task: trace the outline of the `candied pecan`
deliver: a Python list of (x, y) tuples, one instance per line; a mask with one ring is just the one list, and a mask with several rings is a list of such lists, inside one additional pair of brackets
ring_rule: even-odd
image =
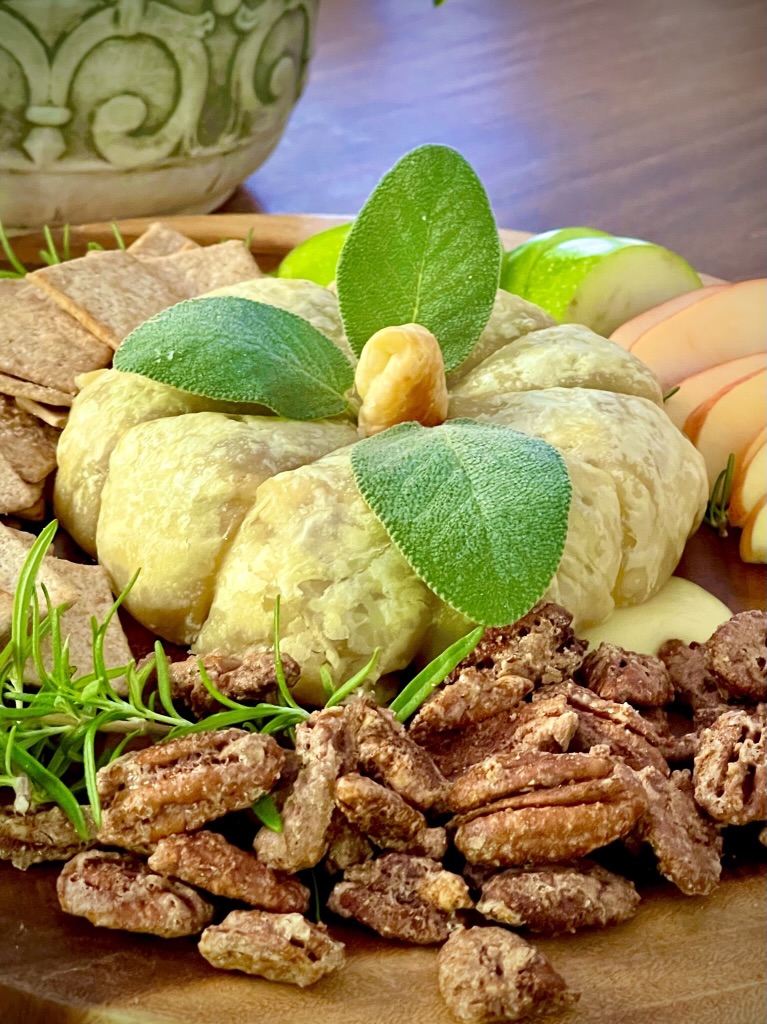
[(656, 728), (642, 716), (640, 712), (629, 704), (603, 699), (587, 688), (571, 682), (564, 682), (543, 688), (533, 695), (534, 702), (558, 694), (564, 695), (568, 703), (578, 716), (578, 726), (570, 744), (573, 750), (588, 750), (597, 745), (606, 745), (612, 754), (638, 770), (650, 764), (668, 776), (669, 768), (660, 749), (662, 743)]
[(212, 966), (226, 970), (235, 970), (277, 981), (305, 987), (314, 983), (324, 976), (344, 965), (345, 946), (330, 936), (324, 925), (311, 923), (298, 913), (278, 914), (257, 910), (237, 910), (231, 912), (219, 925), (211, 926), (203, 932), (198, 945), (199, 952)]
[(695, 711), (705, 708), (722, 708), (722, 702), (717, 690), (715, 679), (706, 666), (706, 651), (702, 644), (694, 643), (688, 645), (678, 639), (671, 639), (662, 644), (658, 651), (658, 656), (666, 666), (677, 698)]
[(629, 703), (645, 707), (661, 706), (673, 701), (674, 691), (670, 676), (663, 662), (655, 656), (626, 651), (620, 646), (604, 642), (595, 650), (590, 652), (584, 660), (581, 671), (588, 687), (603, 698), (621, 703)]
[(440, 864), (430, 859), (399, 853), (388, 853), (375, 860), (348, 868), (342, 881), (336, 884), (328, 900), (329, 909), (343, 917), (354, 919), (387, 938), (393, 938), (417, 944), (431, 944), (444, 941), (453, 925), (456, 910), (470, 908), (472, 904), (464, 879), (443, 869)]
[(460, 731), (435, 733), (428, 737), (425, 745), (441, 772), (450, 780), (468, 767), (498, 753), (528, 750), (559, 752), (566, 750), (578, 726), (578, 716), (569, 707), (565, 697), (560, 695), (547, 700), (521, 704), (515, 709), (501, 713)]
[[(70, 820), (59, 806), (37, 808), (20, 815), (6, 807), (0, 809), (0, 860), (10, 860), (14, 867), (23, 870), (34, 864), (53, 861), (65, 861), (92, 845), (93, 840), (84, 840), (80, 838)], [(95, 834), (90, 808), (84, 807), (83, 812), (90, 831)]]
[[(641, 788), (624, 765), (616, 763), (610, 776), (571, 783), (568, 770), (564, 762), (560, 783), (529, 791), (520, 791), (454, 820), (455, 845), (469, 862), (504, 867), (530, 863), (550, 863), (582, 856), (623, 836), (633, 827), (646, 806), (646, 799)], [(557, 755), (564, 759), (572, 755)]]
[(502, 1021), (517, 1021), (530, 1016), (566, 1008), (576, 1001), (577, 995), (567, 992), (565, 982), (543, 955), (518, 935), (498, 927), (474, 927), (455, 931), (440, 951), (438, 958), (438, 978), (440, 991), (453, 1015), (463, 1024), (491, 1024)]
[(346, 709), (357, 747), (358, 763), (367, 773), (385, 784), (403, 797), (412, 805), (421, 810), (427, 810), (440, 803), (446, 787), (446, 781), (427, 752), (415, 743), (390, 711), (376, 705), (367, 699), (356, 699)]
[[(171, 691), (173, 698), (182, 701), (198, 719), (222, 709), (222, 705), (212, 696), (203, 684), (199, 668), (200, 661), (214, 686), (225, 696), (240, 703), (253, 704), (273, 701), (277, 686), (273, 648), (253, 647), (238, 655), (217, 650), (201, 657), (192, 656), (181, 662), (172, 663), (169, 667)], [(282, 655), (282, 663), (289, 686), (298, 681), (300, 669), (296, 662), (287, 655)]]
[(161, 874), (172, 876), (215, 895), (244, 902), (256, 907), (281, 913), (305, 912), (309, 905), (310, 892), (297, 879), (277, 873), (258, 860), (256, 856), (229, 843), (222, 835), (207, 830), (191, 835), (174, 835), (160, 840), (148, 861), (149, 868)]
[(255, 838), (254, 847), (261, 860), (274, 869), (292, 873), (313, 867), (320, 862), (327, 849), (329, 829), (335, 806), (334, 794), (336, 779), (346, 768), (350, 755), (349, 751), (350, 737), (345, 709), (331, 708), (316, 713), (296, 728), (296, 750), (302, 762), (295, 783), (282, 808), (283, 830), (280, 834), (263, 827)]
[(689, 720), (675, 715), (675, 727), (672, 727), (672, 722), (668, 712), (664, 708), (646, 708), (641, 711), (643, 719), (651, 724), (656, 731), (659, 744), (658, 749), (668, 763), (675, 763), (692, 761), (698, 748), (698, 735), (696, 731), (689, 731)]
[(447, 684), (457, 680), (466, 669), (474, 668), (493, 676), (523, 676), (536, 683), (553, 683), (572, 677), (581, 665), (588, 644), (575, 637), (572, 627), (572, 614), (554, 603), (540, 603), (515, 623), (509, 626), (489, 628), (470, 655), (460, 663), (447, 678)]
[(607, 754), (528, 752), (498, 754), (469, 768), (453, 782), (448, 792), (446, 802), (449, 809), (456, 813), (465, 813), (512, 794), (572, 783), (606, 778), (614, 773), (614, 762)]
[(323, 864), (329, 873), (334, 874), (345, 870), (353, 865), (365, 862), (373, 856), (374, 848), (367, 838), (356, 828), (351, 824), (342, 812), (336, 809), (333, 814), (327, 835), (328, 847)]
[(154, 745), (138, 752), (126, 754), (98, 771), (97, 784), (102, 803), (102, 824), (98, 837), (102, 842), (132, 848), (152, 843), (168, 835), (195, 830), (206, 823), (231, 811), (244, 809), (270, 790), (279, 776), (283, 761), (282, 751), (273, 738), (236, 729), (191, 734)]
[(410, 725), (410, 734), (418, 742), (423, 744), (430, 734), (462, 729), (514, 708), (533, 688), (532, 681), (523, 676), (505, 675), (494, 677), (475, 668), (464, 669), (456, 680), (439, 688), (419, 710)]
[(765, 705), (761, 704), (752, 713), (741, 709), (727, 712), (718, 718), (711, 728), (704, 730), (701, 735), (699, 749), (694, 762), (694, 788), (696, 801), (712, 818), (725, 824), (740, 825), (764, 819), (767, 815), (767, 782), (765, 762)]
[(543, 867), (511, 868), (493, 876), (482, 887), (481, 898), (477, 905), (478, 913), (512, 927), (526, 927), (535, 932), (546, 934), (573, 932), (582, 928), (615, 924), (630, 919), (635, 914), (640, 898), (631, 882), (590, 861), (586, 860), (570, 864), (554, 864)]
[(756, 702), (767, 700), (767, 614), (759, 609), (738, 613), (716, 629), (705, 645), (706, 665), (715, 677), (720, 693), (724, 696)]
[(406, 852), (413, 852), (439, 859), (446, 853), (446, 834), (443, 829), (429, 829), (423, 814), (413, 808), (397, 793), (357, 773), (351, 773), (340, 777), (336, 784), (335, 798), (337, 805), (351, 823), (379, 847)]
[(132, 854), (91, 850), (78, 854), (64, 866), (57, 882), (57, 893), (62, 910), (70, 914), (84, 917), (97, 926), (170, 938), (196, 934), (210, 922), (214, 909), (188, 886), (150, 871), (140, 859)]
[(651, 845), (658, 859), (658, 870), (687, 895), (707, 895), (717, 886), (721, 872), (721, 839), (717, 828), (700, 813), (694, 801), (690, 771), (675, 771), (669, 779), (652, 768), (646, 768), (637, 774), (647, 794), (648, 805), (637, 826), (637, 835)]

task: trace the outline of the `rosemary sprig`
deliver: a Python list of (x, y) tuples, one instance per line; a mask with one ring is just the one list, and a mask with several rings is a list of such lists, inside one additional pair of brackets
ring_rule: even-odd
[(449, 674), (478, 644), (484, 633), (484, 627), (478, 626), (468, 634), (456, 641), (435, 658), (411, 680), (390, 704), (390, 710), (394, 711), (398, 721), (403, 722), (413, 715), (429, 696), (445, 679)]
[(716, 480), (706, 510), (704, 521), (718, 531), (720, 537), (727, 537), (729, 521), (728, 515), (729, 505), (734, 479), (735, 461), (735, 453), (730, 453), (725, 469), (721, 471)]
[[(65, 224), (62, 229), (60, 244), (60, 251), (55, 242), (51, 229), (47, 224), (43, 228), (43, 235), (46, 244), (44, 249), (39, 250), (39, 261), (48, 266), (65, 262), (73, 258), (71, 250), (71, 229), (69, 224)], [(22, 279), (27, 275), (28, 271), (16, 254), (1, 221), (0, 222), (0, 249), (11, 269), (7, 270), (0, 270), (0, 279)], [(126, 243), (116, 223), (112, 220), (111, 227), (118, 249), (126, 250)], [(87, 251), (101, 251), (105, 248), (99, 242), (91, 241), (87, 243)]]

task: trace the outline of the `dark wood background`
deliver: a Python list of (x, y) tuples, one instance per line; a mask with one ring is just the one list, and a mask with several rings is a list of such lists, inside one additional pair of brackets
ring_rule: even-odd
[(381, 174), (406, 151), (429, 140), (454, 145), (469, 159), (486, 184), (500, 225), (535, 231), (578, 223), (656, 240), (676, 250), (713, 275), (737, 279), (765, 274), (767, 187), (767, 133), (765, 129), (766, 6), (763, 0), (450, 0), (435, 10), (429, 0), (321, 0), (315, 59), (309, 85), (275, 154), (226, 205), (232, 211), (355, 213)]

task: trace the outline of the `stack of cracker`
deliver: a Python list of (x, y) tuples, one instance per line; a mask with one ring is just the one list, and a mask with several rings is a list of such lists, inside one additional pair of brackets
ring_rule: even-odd
[(204, 248), (168, 226), (156, 222), (126, 250), (94, 251), (83, 257), (41, 268), (20, 279), (0, 279), (0, 513), (33, 520), (45, 518), (45, 479), (55, 467), (55, 443), (78, 389), (77, 379), (86, 372), (109, 366), (119, 344), (136, 327), (168, 306), (217, 288), (257, 277), (262, 273), (242, 241), (229, 241)]

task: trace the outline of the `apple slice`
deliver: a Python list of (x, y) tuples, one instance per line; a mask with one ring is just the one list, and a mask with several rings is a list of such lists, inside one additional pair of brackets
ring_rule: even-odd
[(761, 496), (767, 492), (767, 427), (759, 432), (744, 454), (736, 474), (728, 509), (728, 520), (732, 526), (743, 527), (752, 511), (756, 506)]
[(730, 452), (741, 457), (753, 438), (754, 434), (767, 419), (767, 369), (762, 369), (745, 378), (728, 385), (722, 390), (699, 405), (688, 417), (682, 429), (703, 455), (706, 466), (711, 489), (719, 474), (726, 466)]
[(693, 374), (722, 362), (765, 351), (765, 324), (767, 320), (767, 279), (755, 279), (725, 287), (690, 305), (646, 331), (631, 345), (630, 352), (649, 366), (656, 373), (664, 392)]
[(607, 238), (591, 237), (558, 242), (543, 253), (530, 270), (523, 297), (540, 306), (561, 322), (583, 324), (606, 337), (620, 325), (658, 303), (701, 286), (700, 276), (682, 257), (658, 245), (640, 240), (615, 236)]
[(611, 340), (627, 350), (643, 333), (676, 313), (722, 289), (732, 285), (726, 284), (715, 284), (684, 293), (659, 304), (641, 313), (617, 328), (610, 336)]
[(532, 269), (542, 255), (550, 248), (562, 242), (587, 237), (611, 238), (609, 234), (601, 230), (587, 227), (571, 227), (547, 231), (535, 235), (514, 248), (504, 253), (500, 278), (500, 288), (520, 296), (525, 296), (525, 292)]
[(742, 532), (740, 542), (740, 555), (743, 561), (750, 563), (767, 563), (767, 495), (763, 495), (760, 501), (750, 514)]
[(692, 412), (709, 398), (720, 393), (727, 387), (767, 366), (767, 353), (759, 353), (731, 360), (706, 369), (683, 380), (679, 386), (679, 390), (665, 402), (664, 408), (674, 424), (681, 430)]

